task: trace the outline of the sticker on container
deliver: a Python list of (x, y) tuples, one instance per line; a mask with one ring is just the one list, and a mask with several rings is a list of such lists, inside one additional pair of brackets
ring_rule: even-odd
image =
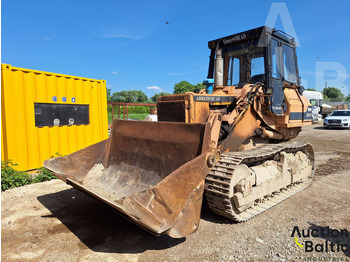
[(75, 96), (74, 98), (73, 96), (71, 100), (74, 104), (76, 101)]
[(62, 101), (65, 102), (67, 101), (66, 97), (62, 97)]
[(53, 96), (52, 99), (53, 102), (57, 102), (57, 97), (55, 96)]

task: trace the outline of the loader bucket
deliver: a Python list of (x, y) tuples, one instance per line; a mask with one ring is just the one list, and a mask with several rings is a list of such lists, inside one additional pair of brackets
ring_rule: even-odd
[(197, 230), (199, 221), (204, 187), (204, 179), (210, 170), (207, 161), (210, 154), (209, 147), (210, 137), (209, 124), (189, 124), (181, 123), (114, 120), (113, 126), (110, 138), (67, 156), (50, 159), (44, 162), (44, 166), (51, 171), (59, 178), (76, 188), (106, 203), (140, 226), (154, 234), (159, 235), (164, 233), (176, 238), (183, 237)]

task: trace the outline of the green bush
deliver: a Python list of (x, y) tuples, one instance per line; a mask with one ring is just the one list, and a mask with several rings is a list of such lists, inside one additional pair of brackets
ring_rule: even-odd
[(42, 167), (38, 169), (38, 173), (36, 177), (33, 178), (34, 183), (48, 181), (54, 179), (58, 178), (57, 177), (53, 175), (50, 171), (43, 167)]
[[(146, 116), (150, 114), (149, 113), (141, 114), (130, 114), (129, 112), (128, 119), (141, 120), (145, 120)], [(112, 114), (110, 113), (108, 113), (108, 123), (111, 124), (112, 124)], [(118, 119), (118, 115), (117, 114), (113, 117), (116, 119)], [(121, 119), (123, 119), (123, 115), (121, 113), (120, 118)]]
[(38, 169), (38, 171), (37, 175), (33, 176), (33, 177), (27, 173), (23, 171), (18, 171), (13, 168), (15, 166), (19, 166), (10, 160), (6, 160), (8, 161), (2, 161), (1, 164), (1, 191), (4, 191), (11, 188), (23, 186), (28, 184), (46, 181), (57, 178), (52, 174), (52, 173), (43, 167)]
[(129, 106), (128, 109), (129, 114), (150, 114), (150, 107), (140, 106)]
[[(153, 107), (147, 106), (128, 106), (128, 113), (131, 114), (150, 114), (150, 109)], [(118, 113), (118, 107), (119, 107), (119, 110), (121, 118), (122, 118), (124, 110), (123, 107), (124, 106), (113, 106), (114, 108), (114, 113), (117, 119)], [(109, 114), (110, 113), (112, 112), (112, 107), (111, 105), (108, 105), (107, 109)], [(126, 113), (126, 106), (125, 108), (125, 115)]]
[(25, 185), (32, 183), (32, 180), (30, 175), (25, 172), (18, 171), (13, 168), (13, 166), (17, 166), (17, 164), (12, 163), (10, 159), (9, 161), (2, 161), (1, 164), (1, 191), (4, 191), (8, 189)]

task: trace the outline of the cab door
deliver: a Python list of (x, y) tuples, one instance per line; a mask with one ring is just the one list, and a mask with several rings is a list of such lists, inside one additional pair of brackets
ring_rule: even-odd
[(275, 114), (280, 116), (284, 114), (285, 110), (283, 109), (284, 105), (283, 79), (282, 67), (283, 63), (282, 52), (281, 48), (282, 44), (281, 42), (274, 38), (271, 38), (270, 47), (270, 78), (269, 76), (270, 82), (270, 86), (272, 87), (273, 91), (272, 90), (271, 106), (270, 110)]

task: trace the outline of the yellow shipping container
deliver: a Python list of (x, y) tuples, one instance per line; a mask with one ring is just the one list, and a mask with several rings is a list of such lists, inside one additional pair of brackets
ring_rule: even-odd
[(106, 91), (106, 80), (97, 80), (14, 67), (6, 64), (1, 64), (1, 112), (2, 116), (1, 125), (2, 136), (1, 160), (11, 160), (19, 165), (16, 169), (21, 170), (29, 170), (43, 166), (44, 160), (57, 154), (66, 155), (108, 138), (108, 125)]

